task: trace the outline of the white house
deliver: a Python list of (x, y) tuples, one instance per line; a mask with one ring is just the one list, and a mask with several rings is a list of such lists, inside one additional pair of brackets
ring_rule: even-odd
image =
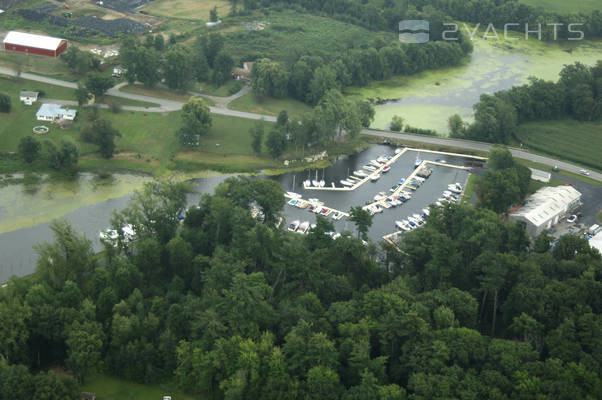
[(37, 101), (39, 94), (39, 92), (31, 91), (21, 91), (19, 94), (20, 100), (23, 104), (27, 105), (31, 105), (34, 103), (33, 102)]
[(220, 20), (213, 22), (206, 22), (206, 27), (213, 27), (218, 25), (222, 23), (222, 21)]
[(117, 65), (113, 68), (112, 77), (119, 78), (128, 71), (120, 65)]
[(61, 106), (57, 104), (48, 103), (44, 103), (36, 113), (37, 120), (56, 122), (63, 120), (74, 120), (76, 116), (77, 110), (72, 110), (66, 109)]
[(578, 207), (581, 201), (581, 193), (571, 186), (548, 187), (544, 187), (540, 189), (528, 198), (524, 206), (509, 215), (509, 219), (525, 221), (528, 234), (535, 236), (545, 229), (550, 229), (553, 225), (557, 224), (562, 216)]

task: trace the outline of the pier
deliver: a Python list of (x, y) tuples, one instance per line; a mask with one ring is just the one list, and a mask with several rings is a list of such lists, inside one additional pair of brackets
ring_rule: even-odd
[[(314, 202), (298, 197), (289, 196), (286, 192), (284, 195), (286, 199), (293, 199), (305, 202), (307, 205), (301, 208), (306, 208), (311, 205), (327, 210), (327, 213), (322, 215), (325, 217), (330, 216), (335, 220), (339, 220), (345, 217), (349, 217), (348, 213), (329, 207), (319, 202)], [(336, 214), (340, 215), (336, 218), (330, 214)], [(321, 214), (316, 214), (319, 215)]]

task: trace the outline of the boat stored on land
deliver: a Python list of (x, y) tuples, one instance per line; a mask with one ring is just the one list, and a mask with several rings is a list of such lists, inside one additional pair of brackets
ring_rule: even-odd
[(296, 220), (289, 224), (288, 229), (289, 232), (296, 232), (300, 224), (300, 221), (298, 220)]

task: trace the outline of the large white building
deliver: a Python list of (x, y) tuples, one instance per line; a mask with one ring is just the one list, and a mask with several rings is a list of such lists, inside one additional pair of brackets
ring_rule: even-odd
[(548, 187), (542, 188), (529, 197), (523, 207), (510, 214), (510, 220), (523, 221), (527, 224), (527, 232), (533, 236), (537, 235), (545, 229), (550, 229), (553, 225), (557, 224), (562, 216), (572, 211), (579, 206), (581, 199), (581, 193), (571, 186)]

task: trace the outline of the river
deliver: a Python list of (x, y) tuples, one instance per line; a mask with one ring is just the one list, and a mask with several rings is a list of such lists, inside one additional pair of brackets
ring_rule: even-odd
[[(314, 179), (316, 170), (290, 173), (267, 178), (277, 180), (285, 191), (293, 190), (308, 198), (319, 198), (329, 206), (346, 212), (353, 206), (362, 205), (380, 191), (387, 191), (402, 178), (406, 177), (412, 172), (417, 153), (409, 151), (398, 159), (389, 173), (383, 175), (377, 183), (369, 182), (352, 192), (313, 191), (303, 189), (302, 183), (310, 174)], [(37, 261), (37, 256), (34, 246), (40, 243), (53, 241), (49, 220), (45, 222), (29, 225), (20, 229), (10, 230), (0, 234), (0, 282), (6, 281), (12, 275), (22, 276), (34, 272)], [(437, 199), (449, 183), (459, 182), (464, 184), (468, 176), (467, 171), (434, 165), (434, 173), (414, 194), (413, 198), (402, 206), (375, 215), (369, 236), (372, 240), (379, 241), (383, 235), (396, 231), (393, 222), (419, 212)], [(113, 212), (124, 209), (133, 194), (129, 193), (82, 206), (72, 211), (56, 216), (67, 219), (76, 230), (91, 240), (96, 251), (103, 249), (98, 237), (100, 231), (107, 228)], [(41, 207), (56, 213), (56, 208), (50, 207), (57, 202), (67, 201), (63, 195), (53, 200), (46, 197), (53, 193), (45, 185), (53, 185), (60, 194), (74, 183), (60, 185), (55, 182), (41, 184), (42, 188), (27, 191), (24, 184), (6, 186), (0, 189), (0, 206), (4, 207), (0, 219), (11, 222), (19, 217), (7, 218), (17, 209), (27, 214), (27, 207), (35, 208), (36, 201), (41, 202)], [(341, 187), (339, 181), (363, 165), (383, 154), (394, 155), (394, 148), (380, 145), (371, 147), (357, 154), (336, 160), (331, 167), (317, 171), (320, 178), (324, 177), (326, 183), (334, 182)], [(225, 175), (191, 180), (194, 193), (188, 197), (189, 205), (198, 204), (201, 194), (213, 192), (216, 186), (229, 176)], [(287, 221), (300, 220), (314, 222), (316, 215), (308, 211), (285, 205), (284, 214)], [(112, 176), (116, 188), (120, 187), (119, 182), (129, 182), (133, 190), (137, 184), (141, 186), (148, 178), (126, 174)], [(92, 196), (95, 179), (92, 174), (83, 174), (77, 181), (79, 190)], [(463, 165), (464, 160), (456, 157), (446, 157), (422, 152), (420, 158), (426, 160), (444, 159), (451, 164)], [(345, 218), (340, 221), (333, 221), (338, 232), (348, 230), (355, 233), (355, 226)], [(96, 189), (106, 196), (111, 187), (96, 182)], [(12, 193), (16, 204), (6, 201), (5, 193)], [(35, 221), (30, 215), (28, 221)], [(77, 190), (72, 196), (77, 197)]]

